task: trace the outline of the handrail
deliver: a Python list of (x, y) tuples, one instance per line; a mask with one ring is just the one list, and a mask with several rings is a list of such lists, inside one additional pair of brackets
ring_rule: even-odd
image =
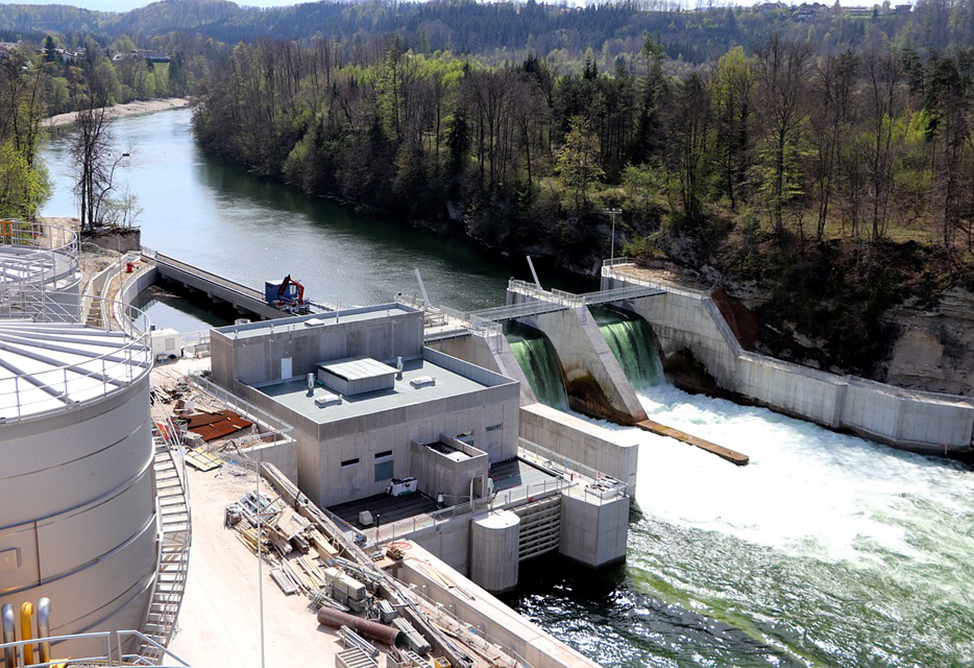
[(195, 266), (157, 252), (150, 256), (143, 251), (143, 254), (152, 259), (158, 264), (163, 264), (184, 272), (200, 276), (223, 287), (236, 292), (248, 298), (263, 302), (265, 296), (254, 288), (230, 280), (226, 278)]
[(625, 482), (608, 475), (603, 472), (523, 438), (519, 438), (519, 448), (523, 459), (525, 454), (533, 454), (541, 465), (563, 475), (571, 476), (578, 474), (596, 483), (609, 482), (614, 493), (609, 497), (628, 495), (629, 485)]
[(272, 433), (288, 434), (294, 431), (292, 426), (272, 416), (265, 411), (227, 390), (195, 374), (188, 374), (186, 377), (190, 384), (206, 394), (227, 405), (240, 408), (240, 412), (252, 416), (272, 429)]
[(370, 540), (379, 545), (407, 537), (415, 532), (442, 524), (461, 516), (485, 509), (504, 508), (527, 499), (536, 498), (545, 498), (575, 484), (562, 477), (537, 483), (519, 486), (472, 501), (467, 501), (429, 513), (422, 514), (407, 518), (363, 532)]
[[(77, 640), (103, 640), (105, 644), (105, 653), (86, 657), (71, 657), (70, 664), (98, 663), (102, 665), (114, 667), (118, 666), (147, 665), (138, 655), (124, 653), (121, 647), (134, 639), (155, 646), (161, 653), (160, 659), (168, 657), (179, 663), (159, 664), (159, 668), (192, 668), (189, 663), (139, 631), (126, 629), (126, 630), (91, 632), (42, 637), (4, 643), (0, 643), (0, 650), (12, 648), (16, 651), (18, 659), (17, 665), (28, 666), (24, 655), (26, 646), (33, 646), (43, 643), (55, 644), (61, 642)], [(66, 660), (62, 658), (46, 662), (29, 664), (30, 668), (48, 668), (63, 664)]]
[[(30, 258), (37, 254), (58, 254), (66, 256), (77, 261), (80, 246), (77, 234), (69, 229), (44, 223), (31, 223), (15, 219), (3, 218), (0, 221), (0, 245), (18, 248), (34, 249), (36, 253), (24, 257)], [(64, 241), (59, 243), (55, 241), (55, 231)]]
[[(102, 384), (98, 399), (109, 396), (147, 375), (152, 367), (149, 320), (143, 311), (125, 304), (121, 311), (130, 323), (122, 328), (118, 346), (100, 355), (93, 355), (82, 362), (66, 362), (38, 372), (12, 371), (4, 380), (13, 382), (13, 390), (0, 392), (0, 405), (9, 405), (17, 413), (0, 417), (0, 423), (8, 423), (41, 417), (79, 403), (90, 401), (94, 396), (80, 401), (71, 398), (71, 388), (81, 384), (88, 391), (92, 381)], [(52, 397), (61, 401), (59, 406), (42, 410), (31, 410), (33, 406), (48, 403)], [(76, 316), (65, 311), (62, 318), (53, 319), (53, 323), (76, 323)], [(34, 401), (26, 401), (23, 393), (41, 389), (42, 398)], [(106, 310), (114, 304), (114, 300), (94, 298)], [(110, 319), (103, 331), (114, 332)], [(57, 308), (53, 302), (46, 315), (52, 315)], [(52, 324), (40, 321), (33, 324), (40, 326)], [(18, 327), (25, 321), (18, 321)]]

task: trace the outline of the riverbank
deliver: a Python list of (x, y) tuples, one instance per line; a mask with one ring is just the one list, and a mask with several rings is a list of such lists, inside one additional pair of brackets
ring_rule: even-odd
[[(128, 103), (115, 105), (110, 107), (112, 117), (116, 118), (121, 117), (187, 107), (192, 101), (188, 98), (164, 98), (151, 100), (139, 100)], [(53, 116), (43, 122), (44, 127), (49, 129), (72, 125), (76, 120), (79, 112), (75, 111)]]

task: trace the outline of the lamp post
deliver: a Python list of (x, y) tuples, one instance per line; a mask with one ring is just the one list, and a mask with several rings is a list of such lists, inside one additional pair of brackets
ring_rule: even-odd
[(614, 260), (615, 231), (616, 216), (622, 214), (622, 210), (619, 208), (607, 208), (603, 211), (610, 216), (612, 224), (611, 243), (610, 260)]

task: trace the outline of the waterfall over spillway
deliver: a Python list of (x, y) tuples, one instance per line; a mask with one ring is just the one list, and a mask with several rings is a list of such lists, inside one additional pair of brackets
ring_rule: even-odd
[(618, 360), (631, 384), (638, 390), (658, 385), (664, 381), (662, 364), (657, 351), (656, 339), (652, 329), (646, 321), (639, 317), (604, 307), (593, 307), (591, 311), (602, 333), (614, 355)]
[(548, 338), (541, 332), (533, 328), (517, 323), (512, 323), (507, 326), (507, 338), (513, 353), (539, 401), (551, 407), (565, 411), (570, 410), (560, 362), (554, 349)]

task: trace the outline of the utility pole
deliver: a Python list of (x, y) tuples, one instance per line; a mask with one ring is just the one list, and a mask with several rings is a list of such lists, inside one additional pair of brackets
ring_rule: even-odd
[(610, 216), (612, 225), (610, 260), (614, 260), (615, 232), (616, 216), (622, 214), (622, 210), (619, 208), (606, 208), (603, 212)]

